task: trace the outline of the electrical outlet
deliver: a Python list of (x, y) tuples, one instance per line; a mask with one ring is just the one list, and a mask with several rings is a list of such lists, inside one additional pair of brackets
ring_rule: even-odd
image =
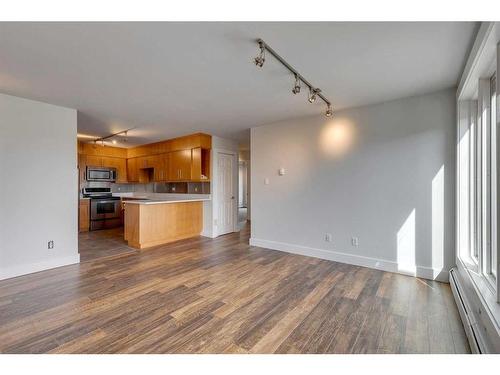
[(357, 247), (358, 247), (359, 243), (359, 241), (358, 237), (352, 237), (351, 240), (351, 245)]
[(325, 241), (328, 242), (332, 242), (332, 234), (328, 233), (326, 233), (325, 236)]
[(53, 249), (54, 247), (54, 242), (55, 241), (51, 240), (49, 241), (48, 242), (48, 249)]

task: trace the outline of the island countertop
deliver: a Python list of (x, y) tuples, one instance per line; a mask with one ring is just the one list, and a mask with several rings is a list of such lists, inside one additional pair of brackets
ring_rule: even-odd
[(137, 199), (129, 200), (124, 200), (123, 204), (137, 204), (142, 205), (163, 204), (176, 203), (191, 202), (206, 201), (210, 201), (210, 199), (208, 198), (188, 198), (184, 199), (174, 198), (159, 198), (153, 199), (149, 198), (139, 199), (135, 198)]

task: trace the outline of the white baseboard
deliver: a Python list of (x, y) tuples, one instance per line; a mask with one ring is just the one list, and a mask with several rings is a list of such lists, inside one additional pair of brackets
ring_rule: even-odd
[(79, 263), (80, 261), (80, 254), (75, 254), (77, 255), (68, 256), (60, 258), (47, 260), (39, 262), (27, 264), (20, 265), (4, 268), (0, 268), (0, 280), (2, 280), (24, 275), (46, 270), (63, 266)]
[(348, 264), (360, 266), (391, 272), (433, 280), (448, 282), (448, 272), (443, 272), (443, 270), (434, 269), (427, 267), (417, 266), (413, 271), (407, 271), (401, 270), (396, 262), (374, 258), (315, 248), (281, 242), (250, 238), (249, 245), (291, 253), (306, 256), (318, 258)]
[(200, 235), (204, 237), (211, 238), (216, 238), (216, 237), (212, 231), (207, 231), (203, 230)]

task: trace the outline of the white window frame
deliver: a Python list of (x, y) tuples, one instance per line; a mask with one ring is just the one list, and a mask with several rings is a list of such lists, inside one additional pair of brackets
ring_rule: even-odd
[[(482, 352), (498, 352), (500, 345), (500, 300), (499, 249), (497, 243), (497, 235), (500, 218), (500, 145), (499, 81), (496, 82), (496, 124), (491, 123), (491, 114), (483, 109), (491, 108), (491, 78), (494, 73), (500, 74), (500, 22), (482, 22), (470, 53), (457, 90), (457, 115), (456, 224), (456, 282), (460, 287), (462, 299), (466, 305), (469, 322), (473, 322), (473, 331)], [(490, 247), (497, 256), (497, 277), (492, 277), (488, 262), (493, 257), (488, 254)], [(470, 151), (474, 152), (474, 146), (480, 153), (481, 161), (470, 157)], [(470, 129), (472, 124), (480, 134), (476, 139)], [(478, 246), (477, 264), (473, 259), (474, 246)], [(488, 158), (490, 147), (498, 145), (496, 149), (491, 149), (491, 159)], [(479, 177), (474, 171), (479, 166)], [(487, 133), (496, 130), (496, 137), (492, 134)], [(488, 144), (488, 139), (496, 143)]]
[[(482, 289), (489, 289), (497, 303), (500, 302), (500, 293), (499, 278), (491, 273), (493, 256), (493, 251), (497, 252), (496, 260), (498, 265), (499, 251), (496, 239), (497, 227), (500, 220), (496, 220), (496, 213), (500, 204), (496, 198), (500, 182), (496, 177), (500, 165), (496, 163), (499, 158), (500, 147), (496, 147), (500, 141), (500, 131), (496, 131), (496, 139), (492, 139), (491, 133), (498, 128), (499, 110), (496, 105), (496, 124), (491, 124), (492, 91), (495, 90), (498, 104), (498, 80), (495, 81), (497, 87), (492, 87), (492, 78), (496, 73), (500, 64), (500, 43), (495, 54), (490, 57), (490, 64), (483, 64), (482, 71), (474, 75), (475, 82), (461, 83), (457, 97), (459, 133), (469, 139), (463, 139), (464, 145), (458, 144), (461, 140), (459, 135), (457, 141), (457, 260), (468, 270), (473, 273), (473, 279), (480, 281)], [(496, 155), (491, 154), (492, 147), (495, 147)], [(469, 233), (465, 236), (459, 234), (465, 230)], [(468, 186), (464, 191), (464, 185), (468, 180)], [(465, 215), (467, 219), (461, 219), (459, 215)], [(466, 199), (468, 204), (463, 206)], [(462, 243), (466, 239), (467, 244)], [(497, 264), (497, 274), (499, 269)]]
[[(466, 148), (457, 147), (457, 216), (464, 214), (463, 210), (467, 207), (465, 214), (468, 218), (468, 229), (463, 226), (464, 220), (460, 225), (460, 217), (457, 217), (457, 242), (462, 241), (467, 238), (468, 245), (457, 243), (457, 258), (470, 272), (474, 273), (473, 280), (481, 280), (481, 287), (489, 289), (497, 303), (500, 302), (500, 291), (499, 280), (491, 271), (494, 250), (498, 264), (497, 227), (499, 222), (496, 215), (500, 204), (496, 198), (499, 182), (496, 178), (500, 165), (496, 163), (499, 158), (500, 147), (496, 147), (500, 141), (500, 131), (496, 131), (500, 116), (498, 104), (496, 107), (496, 124), (491, 124), (492, 118), (491, 112), (492, 104), (492, 76), (496, 77), (496, 87), (499, 88), (497, 69), (500, 64), (500, 43), (490, 63), (481, 73), (476, 75), (476, 81), (473, 85), (469, 83), (470, 88), (467, 94), (462, 96), (459, 88), (457, 100), (459, 117), (458, 122), (459, 132), (466, 128), (468, 136), (468, 143)], [(459, 186), (464, 177), (464, 172), (468, 177), (468, 186), (466, 194)], [(467, 237), (460, 236), (460, 231), (468, 230)], [(493, 128), (497, 139), (492, 139), (491, 134)], [(463, 164), (463, 151), (468, 160)], [(496, 155), (491, 154), (492, 147), (496, 150)], [(464, 206), (464, 198), (468, 200), (467, 206)], [(498, 91), (495, 99), (498, 103)], [(497, 274), (499, 269), (497, 264)]]

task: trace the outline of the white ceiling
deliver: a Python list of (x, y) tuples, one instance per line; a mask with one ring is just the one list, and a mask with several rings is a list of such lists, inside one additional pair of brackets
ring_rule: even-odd
[(319, 101), (309, 105), (305, 91), (295, 97), (291, 92), (293, 77), (269, 54), (263, 69), (255, 67), (252, 61), (259, 51), (254, 39), (261, 37), (329, 98), (336, 109), (364, 105), (438, 90), (456, 85), (477, 28), (476, 23), (451, 22), (417, 23), (319, 23), (258, 23), (0, 23), (0, 92), (79, 109), (78, 129), (80, 133), (101, 137), (133, 126), (128, 144), (140, 144), (200, 131), (243, 141), (248, 137), (248, 128), (272, 122), (324, 112), (324, 105)]

